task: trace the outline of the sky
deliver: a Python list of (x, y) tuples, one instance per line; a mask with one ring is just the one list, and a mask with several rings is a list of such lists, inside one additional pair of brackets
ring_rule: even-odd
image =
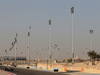
[[(0, 56), (5, 56), (9, 55), (14, 56), (14, 47), (10, 52), (9, 49), (10, 49), (12, 45), (11, 43), (14, 42), (14, 39), (16, 35), (17, 32), (18, 34), (17, 52), (17, 56), (26, 56), (27, 58), (28, 52), (27, 48), (28, 42), (28, 37), (27, 35), (28, 31), (28, 27), (31, 26), (30, 33), (30, 55), (31, 59), (44, 58), (48, 58), (49, 56), (49, 52), (50, 52), (48, 48), (49, 44), (49, 27), (48, 20), (52, 19), (51, 20), (52, 42), (52, 49), (54, 53), (54, 58), (64, 59), (65, 58), (71, 58), (72, 56), (72, 44), (71, 46), (72, 38), (72, 16), (70, 8), (74, 6), (74, 47), (75, 57), (80, 57), (80, 58), (84, 57), (84, 58), (88, 57), (87, 54), (87, 53), (90, 49), (90, 35), (89, 30), (92, 29), (94, 30), (93, 35), (93, 50), (94, 50), (98, 53), (100, 53), (100, 28), (100, 14), (100, 0), (0, 0)], [(54, 50), (54, 45), (57, 44), (57, 46)], [(5, 50), (8, 50), (8, 54), (5, 53)], [(57, 50), (60, 49), (59, 51)]]

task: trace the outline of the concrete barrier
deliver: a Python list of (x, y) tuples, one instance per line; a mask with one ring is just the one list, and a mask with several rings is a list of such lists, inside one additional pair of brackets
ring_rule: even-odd
[(64, 71), (67, 72), (67, 68), (65, 68)]
[(84, 70), (84, 68), (81, 68), (82, 73)]
[(33, 68), (33, 66), (30, 67)]
[(59, 71), (59, 68), (54, 68), (54, 71), (57, 72)]
[(37, 69), (37, 66), (34, 67)]
[(31, 66), (27, 66), (27, 69), (31, 68), (29, 67)]
[(23, 67), (24, 69), (24, 64)]
[(38, 67), (41, 69), (42, 69), (42, 67)]
[(50, 68), (46, 67), (47, 70)]

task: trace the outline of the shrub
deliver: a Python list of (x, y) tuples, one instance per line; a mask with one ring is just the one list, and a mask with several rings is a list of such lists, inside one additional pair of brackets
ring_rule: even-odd
[(67, 60), (68, 63), (72, 62), (72, 58), (71, 58)]

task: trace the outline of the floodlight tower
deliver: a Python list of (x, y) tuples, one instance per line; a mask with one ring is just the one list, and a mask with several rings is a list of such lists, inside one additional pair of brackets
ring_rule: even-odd
[(16, 54), (17, 48), (17, 39), (18, 33), (16, 33), (15, 42), (15, 67), (16, 65), (16, 58), (17, 52)]
[(93, 30), (89, 30), (90, 34), (90, 49), (92, 52), (93, 48)]
[(51, 66), (52, 66), (52, 55), (51, 42), (51, 20), (49, 20), (49, 53)]
[(74, 64), (74, 7), (71, 7), (72, 20), (72, 64)]
[[(6, 57), (6, 63), (8, 67), (7, 60), (7, 56)], [(6, 55), (8, 54), (7, 50), (5, 50)]]
[(28, 48), (27, 46), (28, 50), (28, 67), (30, 64), (30, 32), (31, 26), (29, 26), (28, 31)]

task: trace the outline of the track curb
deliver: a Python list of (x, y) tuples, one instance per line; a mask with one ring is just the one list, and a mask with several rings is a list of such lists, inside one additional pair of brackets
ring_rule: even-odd
[(18, 75), (7, 71), (5, 71), (0, 69), (0, 71), (1, 71), (9, 75)]

